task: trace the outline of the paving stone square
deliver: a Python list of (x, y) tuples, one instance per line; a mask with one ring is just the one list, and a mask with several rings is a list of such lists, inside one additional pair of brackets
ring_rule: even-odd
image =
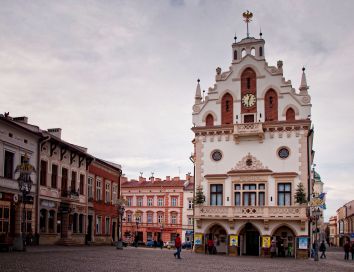
[(243, 256), (237, 257), (198, 254), (183, 250), (181, 260), (175, 259), (173, 255), (174, 250), (163, 249), (139, 248), (128, 247), (123, 250), (118, 250), (111, 246), (73, 247), (41, 246), (37, 247), (28, 248), (27, 252), (13, 252), (9, 253), (5, 252), (0, 253), (0, 272), (27, 271), (51, 272), (62, 271), (68, 272), (71, 271), (150, 271), (154, 272), (165, 271), (187, 271), (189, 272), (200, 271), (206, 272), (210, 271), (215, 272), (238, 271), (242, 272), (257, 271), (273, 272), (280, 271), (284, 272), (291, 271), (306, 272), (304, 271), (339, 272), (354, 271), (354, 261), (344, 261), (342, 251), (334, 251), (328, 252), (326, 260), (321, 259), (318, 263), (311, 260), (298, 260), (286, 258), (274, 258), (276, 259)]

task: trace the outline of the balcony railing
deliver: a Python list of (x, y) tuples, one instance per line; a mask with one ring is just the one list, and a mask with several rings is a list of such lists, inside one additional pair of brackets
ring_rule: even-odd
[(195, 219), (212, 218), (238, 219), (249, 218), (270, 219), (283, 218), (296, 220), (301, 219), (306, 219), (306, 206), (263, 206), (265, 207), (249, 206), (238, 207), (230, 206), (201, 206), (199, 207), (195, 207)]
[(233, 133), (236, 143), (239, 143), (241, 138), (251, 138), (257, 139), (261, 142), (263, 141), (264, 137), (264, 133), (262, 123), (244, 123), (242, 124), (235, 124), (234, 127), (234, 131)]

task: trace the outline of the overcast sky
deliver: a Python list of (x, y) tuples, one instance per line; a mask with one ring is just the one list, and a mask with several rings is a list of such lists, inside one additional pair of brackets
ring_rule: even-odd
[(354, 27), (354, 1), (185, 1), (181, 0), (161, 1), (8, 1), (0, 0), (0, 112), (9, 111), (11, 116), (28, 116), (30, 122), (44, 129), (58, 127), (63, 129), (62, 138), (67, 141), (87, 147), (90, 153), (103, 159), (122, 164), (124, 172), (129, 178), (138, 178), (140, 170), (147, 178), (153, 171), (155, 177), (184, 175), (193, 170), (189, 157), (192, 151), (192, 108), (197, 78), (201, 78), (201, 87), (206, 90), (214, 84), (215, 68), (219, 66), (226, 71), (231, 64), (231, 46), (235, 32), (240, 41), (246, 34), (246, 28), (241, 15), (247, 8), (254, 13), (254, 19), (250, 26), (251, 36), (258, 37), (260, 27), (266, 42), (265, 55), (269, 65), (276, 65), (276, 60), (283, 60), (285, 78), (291, 80), (295, 88), (299, 87), (301, 76), (301, 67), (305, 66), (312, 99), (312, 118), (315, 128), (315, 156), (316, 168), (325, 184), (328, 206), (326, 217), (335, 214), (336, 209), (354, 197), (354, 176), (353, 113), (354, 91), (352, 86), (354, 59)]

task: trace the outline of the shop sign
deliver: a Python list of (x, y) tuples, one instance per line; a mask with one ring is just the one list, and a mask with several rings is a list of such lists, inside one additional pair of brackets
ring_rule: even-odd
[(230, 241), (229, 245), (232, 246), (238, 246), (238, 236), (236, 235), (230, 235)]
[(196, 233), (194, 236), (194, 244), (197, 245), (202, 245), (203, 234), (201, 233)]
[(351, 241), (354, 241), (354, 233), (351, 233), (350, 238)]
[(271, 237), (269, 236), (263, 236), (262, 239), (262, 247), (265, 248), (270, 248), (271, 241)]
[(298, 240), (298, 248), (301, 249), (308, 249), (308, 238), (306, 237), (299, 237)]

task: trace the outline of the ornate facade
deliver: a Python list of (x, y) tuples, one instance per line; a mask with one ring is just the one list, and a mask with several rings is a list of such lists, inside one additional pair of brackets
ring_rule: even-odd
[[(283, 78), (283, 61), (278, 61), (276, 66), (269, 66), (265, 58), (265, 40), (247, 36), (239, 42), (235, 41), (232, 45), (232, 61), (228, 71), (224, 71), (217, 67), (214, 86), (209, 88), (204, 99), (198, 79), (193, 110), (193, 122), (196, 180), (196, 187), (201, 186), (206, 199), (205, 204), (195, 207), (195, 231), (196, 251), (204, 251), (205, 242), (209, 239), (214, 239), (217, 252), (238, 255), (269, 255), (269, 242), (273, 239), (277, 241), (277, 251), (279, 255), (299, 255), (307, 256), (307, 249), (299, 248), (297, 242), (300, 237), (309, 238), (309, 230), (306, 207), (295, 203), (294, 195), (298, 185), (302, 182), (307, 198), (312, 192), (310, 169), (313, 158), (312, 144), (313, 134), (311, 127), (311, 100), (303, 68), (299, 91), (294, 90), (290, 80)], [(231, 235), (234, 240), (232, 245), (230, 239)]]

